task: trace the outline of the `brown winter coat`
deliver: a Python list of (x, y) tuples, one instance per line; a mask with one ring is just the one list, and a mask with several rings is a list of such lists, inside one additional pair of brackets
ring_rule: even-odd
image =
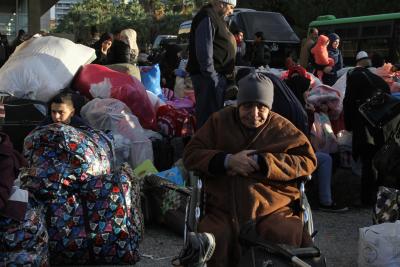
[[(238, 253), (237, 238), (240, 226), (250, 220), (268, 221), (260, 218), (270, 218), (273, 223), (273, 230), (287, 233), (286, 229), (282, 229), (283, 225), (274, 223), (293, 215), (287, 207), (293, 201), (299, 198), (300, 193), (297, 187), (289, 181), (295, 178), (311, 174), (316, 166), (316, 159), (312, 148), (306, 136), (287, 120), (274, 112), (270, 112), (265, 124), (253, 132), (243, 127), (240, 121), (237, 108), (229, 107), (214, 114), (196, 134), (186, 148), (184, 154), (184, 164), (190, 170), (195, 170), (204, 173), (206, 200), (206, 215), (199, 224), (200, 231), (211, 232), (216, 236), (217, 247), (212, 260), (210, 266), (234, 266), (238, 259)], [(215, 155), (221, 152), (233, 154), (248, 149), (253, 149), (259, 151), (258, 155), (264, 159), (267, 167), (265, 173), (254, 173), (248, 177), (228, 176), (223, 175), (213, 176), (209, 171), (209, 164)], [(289, 243), (301, 244), (301, 229), (294, 241)], [(281, 241), (285, 239), (276, 238)]]

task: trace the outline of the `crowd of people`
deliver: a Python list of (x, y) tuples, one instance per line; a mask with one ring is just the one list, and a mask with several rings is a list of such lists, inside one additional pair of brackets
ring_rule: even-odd
[[(204, 174), (206, 193), (211, 196), (207, 204), (207, 214), (200, 223), (201, 231), (214, 233), (217, 242), (215, 257), (211, 258), (212, 266), (231, 266), (229, 261), (236, 261), (230, 256), (237, 255), (234, 241), (224, 244), (228, 240), (237, 240), (235, 234), (248, 219), (258, 221), (258, 234), (269, 233), (263, 237), (282, 241), (293, 245), (294, 229), (287, 225), (283, 216), (278, 215), (281, 207), (271, 213), (260, 203), (268, 203), (273, 208), (274, 202), (266, 199), (274, 198), (271, 193), (264, 199), (261, 193), (256, 193), (264, 184), (276, 179), (295, 179), (300, 173), (283, 178), (291, 172), (287, 169), (280, 171), (274, 168), (295, 166), (291, 164), (274, 165), (273, 159), (282, 159), (291, 153), (277, 147), (266, 149), (269, 153), (260, 153), (258, 149), (262, 150), (263, 145), (253, 147), (255, 141), (267, 128), (281, 129), (273, 126), (272, 117), (264, 114), (264, 110), (269, 112), (272, 105), (262, 97), (271, 97), (258, 92), (250, 96), (251, 92), (259, 90), (272, 91), (270, 79), (258, 76), (263, 70), (253, 76), (242, 78), (238, 83), (237, 110), (223, 108), (223, 93), (231, 76), (233, 67), (232, 60), (237, 64), (249, 65), (256, 68), (267, 65), (263, 32), (256, 32), (254, 42), (249, 48), (250, 52), (249, 63), (244, 62), (246, 45), (243, 41), (243, 33), (239, 30), (233, 32), (233, 38), (226, 28), (221, 26), (223, 22), (215, 18), (215, 13), (221, 17), (229, 15), (236, 1), (216, 1), (204, 7), (193, 20), (189, 58), (189, 74), (194, 80), (193, 86), (196, 94), (196, 110), (200, 128), (188, 145), (184, 157), (185, 162), (189, 169), (200, 171)], [(347, 206), (335, 202), (331, 190), (332, 175), (337, 165), (334, 160), (339, 152), (337, 148), (337, 133), (346, 130), (353, 133), (351, 151), (354, 161), (361, 160), (361, 205), (370, 207), (375, 203), (377, 190), (379, 183), (374, 175), (372, 160), (376, 152), (382, 147), (384, 142), (382, 130), (371, 127), (358, 110), (359, 106), (379, 91), (390, 94), (390, 86), (394, 87), (396, 66), (390, 67), (389, 78), (382, 75), (385, 67), (382, 59), (374, 71), (372, 63), (380, 57), (375, 51), (371, 59), (365, 51), (359, 51), (356, 57), (357, 66), (349, 70), (344, 68), (343, 57), (340, 48), (340, 36), (334, 32), (319, 34), (317, 28), (312, 28), (301, 48), (299, 63), (292, 63), (283, 78), (308, 114), (310, 130), (303, 133), (315, 152), (313, 162), (315, 166), (310, 170), (318, 184), (319, 209), (334, 212), (343, 212), (348, 210)], [(276, 217), (281, 219), (277, 230), (260, 223)], [(331, 141), (314, 128), (330, 126), (324, 134), (333, 136)], [(279, 144), (279, 135), (270, 133), (276, 138), (264, 145)], [(240, 197), (249, 198), (247, 204), (231, 200)], [(336, 84), (341, 76), (348, 79), (342, 87)], [(283, 241), (281, 236), (282, 232), (289, 233), (290, 238)], [(243, 142), (242, 138), (248, 138), (249, 143)], [(243, 82), (252, 80), (251, 86)], [(244, 137), (235, 135), (236, 130)], [(257, 209), (251, 207), (257, 202)], [(237, 176), (246, 178), (235, 180)], [(301, 237), (296, 245), (301, 245)], [(197, 83), (198, 76), (203, 78)], [(227, 132), (235, 138), (229, 138)], [(329, 147), (326, 142), (333, 142)], [(292, 164), (297, 161), (292, 159)]]
[[(317, 206), (320, 210), (332, 212), (344, 212), (348, 210), (347, 203), (336, 203), (331, 187), (334, 172), (338, 165), (338, 133), (345, 131), (352, 132), (351, 154), (354, 162), (361, 162), (361, 205), (371, 207), (375, 202), (379, 180), (373, 170), (372, 159), (385, 143), (383, 130), (370, 125), (359, 111), (359, 107), (378, 92), (389, 94), (399, 91), (399, 65), (386, 63), (375, 51), (370, 57), (366, 51), (359, 51), (355, 57), (356, 67), (345, 68), (340, 47), (340, 36), (334, 32), (319, 34), (318, 29), (311, 28), (306, 39), (302, 41), (299, 60), (294, 58), (286, 70), (280, 70), (278, 77), (296, 99), (296, 105), (307, 114), (304, 122), (306, 129), (297, 128), (292, 118), (275, 112), (282, 103), (276, 100), (276, 84), (265, 68), (273, 56), (264, 40), (264, 34), (261, 30), (254, 34), (254, 43), (245, 43), (243, 30), (237, 29), (232, 33), (227, 27), (224, 17), (229, 16), (236, 5), (236, 0), (212, 0), (195, 15), (192, 22), (187, 54), (178, 45), (168, 45), (160, 58), (154, 60), (161, 64), (162, 86), (174, 90), (176, 77), (190, 78), (196, 100), (195, 113), (197, 130), (186, 146), (182, 156), (185, 167), (189, 170), (201, 173), (207, 197), (204, 204), (207, 212), (199, 224), (199, 234), (196, 238), (207, 245), (206, 255), (215, 245), (215, 252), (207, 258), (209, 266), (235, 266), (240, 260), (239, 232), (242, 227), (251, 220), (255, 223), (255, 231), (265, 240), (275, 243), (282, 243), (295, 247), (313, 246), (311, 235), (305, 230), (301, 217), (292, 204), (300, 199), (300, 191), (295, 182), (299, 178), (312, 175), (317, 185)], [(92, 27), (91, 38), (85, 44), (95, 49), (96, 57), (92, 64), (107, 65), (122, 63), (138, 64), (139, 50), (136, 30), (126, 29), (101, 34)], [(49, 102), (49, 115), (40, 126), (58, 123), (78, 127), (88, 127), (75, 110), (72, 95), (63, 92)], [(0, 34), (0, 67), (14, 51), (27, 37), (22, 29), (10, 46), (6, 36)], [(226, 107), (227, 92), (235, 87), (235, 105)], [(9, 139), (0, 135), (0, 148), (8, 146)], [(0, 193), (0, 201), (7, 202), (8, 193)], [(238, 66), (247, 70), (240, 74), (234, 68)], [(10, 188), (10, 179), (5, 180), (5, 187)], [(15, 172), (7, 176), (16, 178)], [(18, 164), (27, 165), (21, 159)]]

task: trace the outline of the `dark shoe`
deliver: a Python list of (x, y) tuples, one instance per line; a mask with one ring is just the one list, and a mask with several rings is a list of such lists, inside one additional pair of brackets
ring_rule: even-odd
[(172, 266), (187, 266), (200, 267), (205, 266), (206, 262), (211, 258), (214, 252), (216, 244), (215, 239), (213, 235), (209, 233), (199, 233), (189, 232), (188, 237), (187, 243), (183, 249), (178, 257), (172, 261)]
[(334, 202), (330, 205), (324, 205), (320, 204), (319, 206), (319, 210), (329, 212), (337, 212), (335, 213), (345, 212), (349, 210), (347, 206), (342, 206), (338, 205)]

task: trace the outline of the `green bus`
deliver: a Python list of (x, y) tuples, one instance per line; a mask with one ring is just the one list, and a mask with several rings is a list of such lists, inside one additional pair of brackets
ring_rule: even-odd
[(341, 37), (341, 48), (345, 65), (354, 65), (357, 52), (363, 50), (369, 54), (374, 53), (378, 53), (385, 58), (386, 61), (393, 63), (399, 63), (400, 59), (400, 13), (389, 13), (384, 14), (343, 18), (336, 18), (335, 16), (331, 15), (320, 16), (309, 24), (309, 28), (314, 27), (318, 29), (321, 34), (335, 32)]

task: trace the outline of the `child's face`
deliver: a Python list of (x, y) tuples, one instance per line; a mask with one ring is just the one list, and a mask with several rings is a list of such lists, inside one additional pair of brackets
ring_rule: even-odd
[(51, 116), (54, 123), (60, 123), (69, 124), (73, 115), (74, 115), (74, 108), (67, 104), (63, 103), (52, 103), (51, 106)]

